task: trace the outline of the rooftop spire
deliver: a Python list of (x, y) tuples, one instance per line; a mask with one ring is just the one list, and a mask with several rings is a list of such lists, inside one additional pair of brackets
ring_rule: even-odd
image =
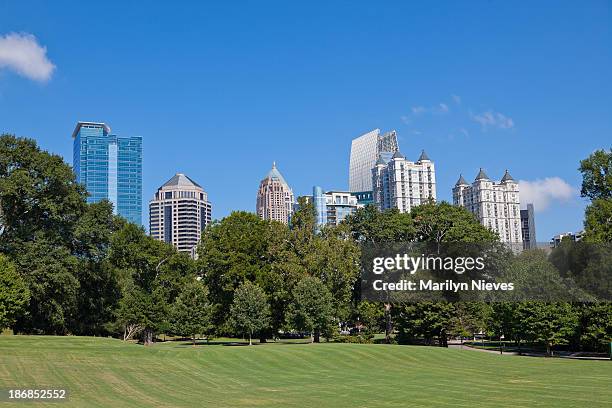
[(477, 181), (480, 180), (489, 180), (489, 178), (486, 174), (482, 168), (480, 168), (478, 175), (477, 175), (475, 180)]
[(424, 149), (423, 149), (419, 158), (418, 161), (426, 161), (424, 160), (430, 161), (430, 160)]
[(468, 184), (464, 177), (460, 173), (460, 178), (458, 180), (455, 185), (457, 186), (462, 185), (468, 185)]
[(501, 181), (502, 182), (510, 181), (514, 181), (514, 179), (512, 177), (509, 173), (507, 169), (506, 169), (503, 177)]

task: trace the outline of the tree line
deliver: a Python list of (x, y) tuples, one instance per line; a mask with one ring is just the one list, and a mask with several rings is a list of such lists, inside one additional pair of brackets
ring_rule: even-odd
[[(601, 349), (612, 333), (612, 320), (610, 303), (578, 304), (542, 302), (460, 302), (420, 302), (400, 304), (361, 301), (360, 293), (360, 245), (370, 242), (498, 242), (498, 236), (484, 227), (467, 211), (444, 202), (423, 204), (407, 214), (392, 210), (382, 212), (368, 205), (337, 226), (317, 228), (313, 205), (302, 200), (289, 225), (262, 220), (252, 213), (236, 212), (209, 225), (203, 232), (195, 260), (166, 243), (154, 240), (140, 227), (114, 215), (111, 202), (87, 203), (85, 188), (77, 183), (72, 169), (60, 157), (41, 150), (33, 140), (4, 135), (0, 137), (0, 327), (13, 329), (16, 333), (115, 336), (125, 339), (138, 338), (149, 345), (160, 332), (186, 337), (233, 335), (263, 341), (288, 333), (307, 333), (315, 343), (322, 337), (342, 341), (371, 341), (372, 333), (384, 330), (387, 341), (437, 343), (445, 346), (447, 337), (485, 330), (519, 343), (570, 344), (587, 349)], [(594, 199), (586, 213), (586, 239), (595, 242), (610, 242), (610, 177), (608, 171), (612, 152), (600, 152), (580, 163), (584, 178), (583, 195)], [(554, 259), (540, 251), (528, 251), (516, 257), (512, 271), (559, 267)], [(579, 279), (584, 268), (563, 264), (566, 275)], [(338, 336), (339, 328), (358, 330), (359, 336)]]

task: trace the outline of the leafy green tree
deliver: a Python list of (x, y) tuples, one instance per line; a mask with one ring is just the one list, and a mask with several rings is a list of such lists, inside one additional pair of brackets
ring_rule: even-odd
[(503, 335), (505, 339), (513, 341), (519, 347), (519, 353), (521, 353), (521, 349), (522, 341), (525, 340), (525, 334), (519, 328), (519, 316), (517, 309), (519, 303), (513, 302), (493, 302), (491, 305), (491, 318), (488, 326), (498, 338)]
[(270, 323), (270, 311), (266, 296), (263, 290), (258, 286), (248, 281), (244, 281), (235, 292), (233, 302), (230, 309), (230, 314), (231, 324), (236, 331), (248, 334), (249, 338), (249, 345), (252, 345), (252, 338), (253, 334), (266, 329)]
[(518, 330), (520, 330), (522, 336), (533, 342), (545, 344), (547, 356), (552, 356), (552, 350), (555, 345), (568, 344), (577, 329), (578, 323), (578, 316), (576, 312), (569, 303), (561, 302), (556, 303), (538, 302), (520, 302), (517, 311)]
[(198, 247), (199, 258), (198, 262), (199, 268), (203, 273), (203, 280), (209, 290), (210, 301), (215, 305), (215, 315), (213, 320), (216, 326), (221, 330), (228, 321), (228, 315), (235, 291), (244, 281), (256, 282), (266, 276), (269, 269), (268, 254), (269, 223), (261, 219), (256, 215), (251, 213), (238, 211), (231, 214), (220, 221), (213, 222), (204, 232)]
[(601, 351), (608, 351), (609, 345), (612, 340), (612, 302), (606, 302), (604, 303), (582, 304), (575, 306), (579, 314), (580, 328), (579, 333), (581, 345), (588, 350)]
[(13, 326), (17, 318), (25, 313), (30, 296), (28, 288), (26, 284), (16, 270), (13, 264), (4, 255), (0, 254), (0, 331), (5, 328), (9, 328)]
[(595, 243), (612, 243), (612, 199), (601, 199), (596, 199), (585, 209), (585, 222), (584, 220), (585, 233), (584, 238), (586, 242)]
[(606, 150), (602, 149), (596, 151), (587, 158), (580, 162), (579, 170), (582, 174), (583, 179), (581, 191), (581, 196), (596, 200), (601, 199), (608, 200), (612, 199), (612, 149)]
[(79, 264), (77, 258), (71, 255), (69, 249), (64, 246), (56, 246), (41, 236), (40, 238), (23, 244), (21, 252), (14, 258), (14, 262), (23, 279), (27, 282), (30, 293), (30, 301), (28, 307), (28, 314), (18, 318), (14, 328), (19, 332), (38, 334), (67, 334), (70, 330), (70, 324), (77, 317), (77, 309), (80, 286), (76, 274)]
[(140, 327), (143, 334), (143, 342), (147, 345), (152, 343), (154, 334), (168, 327), (168, 321), (169, 305), (173, 304), (181, 288), (186, 280), (195, 278), (194, 269), (189, 263), (188, 257), (184, 254), (180, 254), (172, 246), (147, 236), (142, 228), (130, 223), (125, 223), (119, 230), (113, 233), (109, 253), (109, 262), (117, 271), (121, 286), (121, 298), (117, 315), (117, 320), (123, 327), (126, 333), (128, 326)]
[(401, 343), (411, 342), (420, 337), (424, 338), (426, 344), (431, 345), (437, 337), (439, 346), (443, 347), (447, 347), (447, 337), (452, 331), (455, 313), (455, 305), (451, 303), (439, 301), (434, 302), (428, 301), (403, 305), (395, 310), (397, 326), (399, 334), (397, 339)]
[(358, 320), (365, 328), (366, 333), (371, 334), (377, 333), (384, 328), (385, 323), (384, 316), (384, 306), (377, 302), (372, 302), (364, 300), (358, 303), (357, 308), (357, 316)]
[(174, 331), (179, 334), (185, 336), (190, 336), (195, 347), (196, 337), (197, 334), (208, 334), (212, 328), (211, 321), (212, 308), (208, 299), (208, 293), (206, 287), (200, 282), (196, 280), (185, 285), (181, 293), (176, 299), (173, 305), (171, 314)]
[(361, 243), (401, 242), (410, 241), (414, 239), (416, 231), (413, 224), (412, 219), (409, 214), (401, 213), (395, 209), (387, 210), (380, 212), (376, 206), (371, 204), (359, 209), (354, 213), (348, 216), (345, 221), (349, 227), (354, 240)]
[(311, 342), (319, 342), (321, 333), (326, 334), (329, 338), (334, 314), (332, 296), (323, 282), (319, 278), (309, 276), (304, 278), (297, 284), (293, 290), (293, 301), (289, 308), (288, 315), (288, 323), (299, 330), (303, 330), (311, 332)]
[(114, 217), (112, 204), (106, 200), (101, 202), (88, 205), (82, 216), (77, 222), (74, 233), (72, 247), (77, 260), (75, 276), (79, 283), (79, 293), (77, 297), (77, 304), (76, 315), (70, 325), (71, 332), (81, 335), (106, 335), (108, 325), (114, 318), (113, 314), (120, 297), (120, 287), (117, 272), (108, 261), (108, 254), (111, 242), (111, 234), (122, 224)]
[(152, 345), (155, 333), (161, 328), (167, 326), (168, 306), (163, 296), (160, 291), (147, 292), (132, 282), (128, 282), (122, 289), (122, 296), (119, 302), (119, 307), (116, 313), (117, 321), (123, 329), (124, 334), (123, 336), (124, 340), (128, 340), (139, 333), (143, 334), (142, 338), (144, 345)]
[(612, 175), (611, 171), (612, 165), (612, 148), (607, 151), (602, 149), (596, 151), (587, 158), (581, 161), (579, 169), (583, 178), (581, 192), (581, 197), (586, 197), (592, 200), (591, 204), (585, 209), (585, 235), (584, 239), (588, 242), (612, 242)]
[(24, 244), (44, 235), (45, 240), (54, 245), (68, 245), (71, 241), (76, 224), (86, 208), (84, 188), (77, 183), (71, 167), (64, 163), (61, 157), (41, 150), (32, 139), (17, 138), (10, 135), (1, 135), (0, 140), (0, 213), (0, 251), (11, 257), (22, 251)]
[(494, 242), (498, 240), (495, 233), (480, 224), (473, 214), (463, 208), (452, 205), (446, 202), (428, 203), (417, 206), (410, 212), (416, 232), (416, 240), (422, 242), (433, 242), (437, 243), (448, 242), (458, 242), (475, 243)]
[(491, 307), (488, 303), (472, 301), (470, 302), (456, 302), (452, 316), (451, 327), (449, 333), (450, 335), (464, 337), (470, 337), (486, 328), (492, 313)]

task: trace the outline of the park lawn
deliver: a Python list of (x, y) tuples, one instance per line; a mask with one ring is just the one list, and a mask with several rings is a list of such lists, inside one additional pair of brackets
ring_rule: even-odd
[(9, 406), (94, 407), (427, 407), (612, 407), (612, 361), (581, 361), (497, 355), (489, 353), (431, 347), (347, 344), (268, 344), (251, 346), (203, 345), (192, 347), (183, 342), (168, 342), (146, 347), (113, 339), (82, 337), (0, 336), (0, 388), (63, 387), (69, 389), (70, 399), (62, 403), (0, 403), (0, 408)]

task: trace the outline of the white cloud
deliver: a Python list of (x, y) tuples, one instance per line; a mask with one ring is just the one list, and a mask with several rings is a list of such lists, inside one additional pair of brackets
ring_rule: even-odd
[(439, 111), (442, 113), (446, 113), (450, 110), (449, 109), (448, 105), (444, 103), (440, 103), (439, 106)]
[(427, 110), (425, 107), (421, 106), (414, 106), (416, 107), (412, 107), (411, 110), (413, 115), (419, 115), (427, 112)]
[(469, 134), (468, 130), (464, 128), (460, 128), (459, 131), (462, 134), (467, 137), (469, 136)]
[(566, 202), (576, 196), (577, 192), (574, 188), (562, 179), (558, 177), (548, 177), (550, 178), (539, 179), (532, 181), (519, 180), (519, 184), (521, 204), (524, 208), (529, 203), (533, 203), (535, 211), (542, 211), (548, 208), (552, 202)]
[(510, 129), (514, 127), (514, 123), (513, 119), (506, 116), (498, 112), (494, 112), (490, 110), (479, 114), (475, 114), (469, 113), (472, 120), (480, 124), (483, 130), (485, 130), (489, 127), (496, 127), (502, 129)]
[(55, 65), (47, 58), (47, 52), (46, 47), (39, 45), (36, 38), (30, 34), (10, 33), (4, 36), (0, 36), (0, 68), (7, 68), (12, 70), (23, 76), (33, 80), (44, 82), (49, 80), (52, 74), (55, 69)]
[(461, 97), (457, 95), (453, 94), (451, 94), (451, 96), (453, 100), (457, 105), (461, 105)]

